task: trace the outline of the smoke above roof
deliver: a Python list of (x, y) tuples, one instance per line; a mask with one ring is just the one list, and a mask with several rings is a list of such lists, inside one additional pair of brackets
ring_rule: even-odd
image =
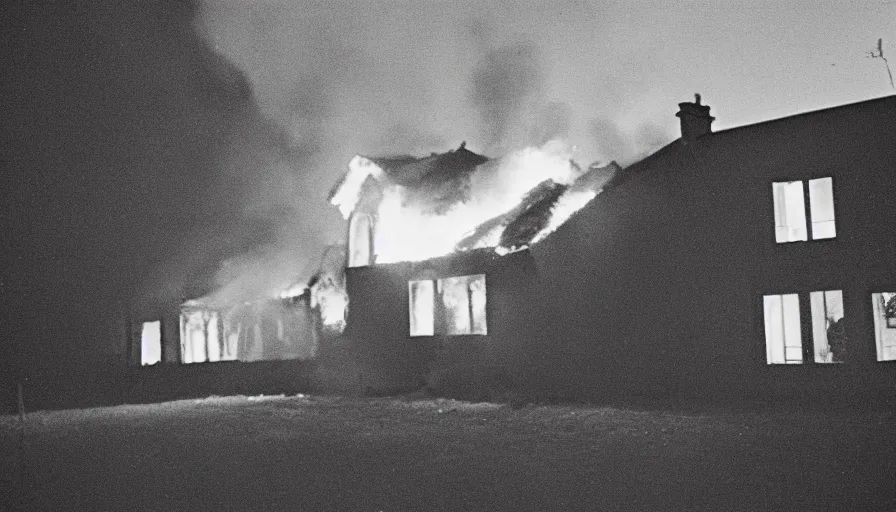
[[(219, 261), (211, 277), (192, 287), (181, 287), (181, 294), (206, 295), (218, 303), (262, 294), (271, 296), (313, 272), (324, 246), (344, 240), (344, 220), (326, 204), (328, 191), (356, 155), (425, 154), (441, 152), (466, 140), (474, 151), (494, 157), (559, 138), (570, 138), (578, 161), (632, 161), (638, 141), (601, 147), (587, 127), (593, 114), (573, 109), (565, 98), (557, 95), (547, 35), (512, 31), (504, 22), (514, 16), (499, 6), (458, 5), (387, 2), (356, 3), (313, 1), (301, 4), (273, 1), (242, 3), (202, 2), (194, 26), (207, 45), (239, 70), (248, 85), (254, 107), (268, 123), (247, 127), (229, 140), (231, 147), (220, 159), (225, 180), (242, 184), (235, 190), (211, 190), (205, 200), (234, 203), (226, 218), (201, 225), (172, 259), (170, 277), (192, 273), (176, 267), (185, 260)], [(240, 247), (221, 251), (207, 241), (232, 238), (222, 226), (252, 226)], [(628, 134), (616, 124), (608, 139), (628, 140)], [(535, 13), (523, 13), (531, 22)], [(567, 16), (558, 8), (553, 15)]]

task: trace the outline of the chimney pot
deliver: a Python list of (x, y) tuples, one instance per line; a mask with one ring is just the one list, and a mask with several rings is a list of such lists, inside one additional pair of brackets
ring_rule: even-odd
[(687, 102), (679, 103), (679, 112), (675, 115), (680, 118), (681, 132), (681, 139), (685, 142), (691, 141), (707, 134), (711, 133), (711, 123), (716, 119), (709, 114), (710, 108), (708, 105), (701, 105), (701, 94), (695, 94), (695, 102), (691, 103)]

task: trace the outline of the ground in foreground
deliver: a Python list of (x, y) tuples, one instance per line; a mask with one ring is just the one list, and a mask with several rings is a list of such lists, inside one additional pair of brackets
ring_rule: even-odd
[(26, 510), (711, 510), (896, 510), (896, 414), (879, 412), (838, 412), (686, 413), (601, 407), (547, 406), (517, 408), (442, 400), (386, 399), (347, 399), (301, 395), (294, 397), (233, 397), (28, 414), (23, 428), (16, 416), (0, 416), (0, 451), (3, 455), (2, 485), (13, 494), (2, 498), (0, 508), (20, 507)]

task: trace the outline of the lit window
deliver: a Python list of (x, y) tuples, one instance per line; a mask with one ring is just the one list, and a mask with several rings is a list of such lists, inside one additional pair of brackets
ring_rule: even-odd
[[(774, 208), (776, 239), (778, 243), (808, 240), (810, 232), (807, 224), (806, 209), (805, 186), (803, 181), (773, 183)], [(836, 234), (832, 177), (808, 180), (809, 204), (811, 227), (811, 239), (816, 240), (820, 239), (835, 238)]]
[(221, 335), (219, 327), (219, 316), (216, 310), (196, 309), (183, 309), (180, 318), (181, 340), (181, 363), (195, 363), (209, 361), (216, 362), (221, 360), (222, 349), (221, 344)]
[(804, 241), (807, 239), (803, 185), (801, 181), (781, 183), (773, 183), (774, 205), (774, 210), (776, 226), (776, 242)]
[(872, 293), (872, 306), (873, 312), (875, 337), (878, 361), (887, 361), (896, 360), (896, 292)]
[(145, 322), (142, 324), (141, 339), (141, 365), (146, 366), (155, 364), (161, 361), (161, 321), (154, 321), (152, 322)]
[(842, 291), (838, 290), (820, 291), (810, 293), (810, 298), (814, 352), (814, 362), (819, 363), (838, 363), (843, 362), (848, 348), (844, 325), (844, 311)]
[(836, 238), (836, 233), (832, 177), (809, 180), (810, 210), (811, 214), (812, 234), (812, 238), (816, 240), (819, 239)]
[(348, 243), (348, 267), (355, 267), (366, 266), (372, 264), (372, 234), (373, 222), (369, 215), (361, 213), (357, 213), (351, 216)]
[(485, 307), (485, 275), (474, 275), (442, 279), (437, 282), (437, 290), (441, 298), (445, 313), (445, 334), (486, 334)]
[(427, 280), (425, 281), (413, 281), (409, 282), (409, 290), (410, 302), (409, 304), (410, 336), (432, 336), (434, 333), (434, 292), (433, 281)]
[(797, 294), (788, 294), (784, 295), (768, 295), (763, 297), (765, 332), (768, 364), (799, 364), (803, 362), (802, 349), (802, 340), (799, 305), (799, 298)]
[(423, 281), (409, 281), (409, 320), (411, 336), (430, 336), (436, 334), (459, 335), (470, 334), (487, 335), (486, 312), (486, 288), (485, 275), (481, 274)]

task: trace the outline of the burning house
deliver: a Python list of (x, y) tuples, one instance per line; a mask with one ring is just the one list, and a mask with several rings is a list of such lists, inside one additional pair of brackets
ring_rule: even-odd
[(622, 171), (611, 168), (582, 170), (548, 148), (525, 150), (504, 159), (490, 161), (465, 149), (423, 158), (400, 157), (384, 159), (356, 157), (329, 197), (348, 220), (347, 290), (350, 303), (346, 333), (359, 347), (359, 383), (370, 388), (412, 388), (425, 382), (443, 391), (472, 394), (491, 388), (531, 383), (546, 392), (582, 397), (638, 396), (783, 397), (838, 401), (892, 396), (896, 381), (891, 361), (896, 360), (896, 240), (893, 236), (896, 220), (896, 97), (880, 98), (713, 133), (713, 118), (698, 98), (678, 105), (682, 137)]
[(555, 141), (540, 148), (529, 148), (493, 161), (464, 148), (420, 158), (406, 156), (387, 158), (354, 157), (341, 181), (332, 190), (329, 202), (338, 207), (348, 222), (347, 233), (346, 286), (349, 302), (345, 335), (355, 347), (359, 386), (368, 390), (416, 389), (427, 383), (441, 390), (468, 394), (489, 379), (511, 384), (521, 378), (517, 369), (533, 356), (524, 346), (541, 338), (539, 316), (539, 275), (529, 250), (595, 197), (608, 178), (619, 169), (615, 164), (583, 169), (570, 160), (565, 147)]
[[(697, 100), (680, 104), (681, 137), (624, 170), (614, 164), (581, 168), (558, 141), (491, 160), (462, 146), (450, 152), (422, 157), (354, 157), (328, 197), (347, 221), (345, 247), (330, 248), (318, 276), (263, 307), (251, 304), (223, 306), (203, 302), (178, 304), (173, 319), (142, 318), (134, 330), (135, 364), (281, 358), (315, 359), (352, 390), (383, 392), (429, 387), (441, 393), (480, 397), (509, 388), (532, 387), (543, 392), (577, 397), (686, 396), (777, 396), (839, 401), (891, 397), (896, 386), (896, 237), (896, 95), (716, 132), (709, 107)], [(303, 335), (314, 343), (290, 345)]]

